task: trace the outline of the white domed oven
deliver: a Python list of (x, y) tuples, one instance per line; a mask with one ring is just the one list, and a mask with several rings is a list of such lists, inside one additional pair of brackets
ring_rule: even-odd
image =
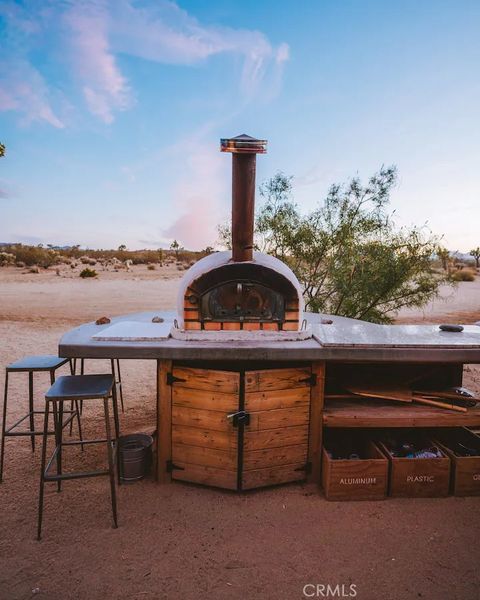
[(178, 311), (181, 326), (186, 330), (209, 331), (237, 331), (241, 330), (264, 331), (298, 331), (301, 327), (301, 315), (303, 311), (303, 303), (300, 285), (293, 272), (281, 261), (271, 256), (254, 251), (254, 220), (256, 153), (266, 153), (266, 141), (255, 139), (245, 134), (234, 138), (221, 140), (221, 151), (232, 153), (232, 251), (215, 253), (197, 262), (185, 275), (181, 283), (178, 301)]

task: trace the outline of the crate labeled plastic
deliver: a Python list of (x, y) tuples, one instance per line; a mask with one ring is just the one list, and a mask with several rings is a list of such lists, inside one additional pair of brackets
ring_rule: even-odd
[(449, 495), (450, 459), (440, 447), (431, 440), (420, 436), (413, 439), (405, 439), (404, 443), (398, 442), (394, 444), (388, 441), (379, 442), (379, 446), (389, 460), (390, 466), (389, 495), (393, 497), (441, 497)]

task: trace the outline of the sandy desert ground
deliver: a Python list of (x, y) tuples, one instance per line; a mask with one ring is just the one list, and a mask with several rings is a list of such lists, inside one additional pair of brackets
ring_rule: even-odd
[[(60, 495), (51, 483), (46, 494), (43, 541), (35, 541), (39, 459), (39, 450), (32, 454), (28, 439), (8, 439), (4, 482), (0, 486), (0, 599), (9, 600), (37, 597), (55, 600), (137, 599), (302, 599), (305, 584), (356, 585), (358, 600), (456, 600), (473, 600), (479, 597), (478, 538), (480, 531), (480, 499), (464, 498), (389, 500), (383, 502), (339, 503), (325, 501), (315, 486), (298, 484), (239, 494), (178, 483), (160, 487), (151, 479), (119, 488), (119, 530), (111, 529), (107, 479), (66, 482)], [(174, 308), (180, 273), (174, 267), (153, 271), (137, 266), (130, 272), (100, 272), (99, 280), (83, 280), (66, 268), (57, 276), (54, 269), (34, 274), (11, 268), (0, 269), (0, 389), (4, 390), (4, 365), (27, 354), (56, 353), (59, 337), (70, 328), (103, 315)], [(154, 363), (142, 361), (122, 361), (126, 409), (121, 422), (122, 432), (153, 431), (155, 414)], [(451, 300), (434, 302), (427, 310), (400, 314), (401, 322), (480, 321), (480, 281), (461, 284)], [(25, 412), (26, 376), (12, 376), (9, 422)], [(103, 451), (91, 450), (82, 454), (72, 450), (65, 460), (74, 468), (103, 462)], [(98, 406), (88, 406), (82, 418), (86, 433), (94, 434), (103, 425)], [(34, 380), (38, 408), (49, 381), (41, 375)], [(469, 366), (466, 379), (469, 386), (479, 389), (479, 374)], [(88, 361), (88, 372), (104, 372), (108, 365), (101, 361)]]
[(480, 321), (480, 277), (478, 277), (472, 282), (460, 282), (456, 287), (442, 286), (440, 290), (440, 296), (429, 303), (422, 309), (409, 309), (401, 310), (396, 320), (397, 323), (420, 323), (424, 324), (431, 323), (450, 322), (457, 323), (470, 324)]

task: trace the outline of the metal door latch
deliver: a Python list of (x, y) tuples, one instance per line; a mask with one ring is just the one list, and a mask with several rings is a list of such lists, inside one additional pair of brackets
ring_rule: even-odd
[(227, 419), (231, 419), (234, 427), (238, 427), (240, 425), (249, 425), (250, 423), (250, 414), (243, 410), (233, 413), (227, 415)]

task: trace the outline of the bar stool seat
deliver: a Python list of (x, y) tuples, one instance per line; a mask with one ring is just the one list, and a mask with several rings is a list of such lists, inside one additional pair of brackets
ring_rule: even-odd
[[(122, 379), (120, 367), (120, 363), (119, 359), (109, 359), (111, 366), (111, 372), (115, 379), (115, 381), (119, 394), (120, 402), (122, 413), (125, 412), (124, 405), (123, 391), (122, 384)], [(85, 374), (85, 358), (80, 358), (80, 374), (83, 375)], [(75, 357), (73, 360), (73, 370), (72, 374), (76, 374), (77, 370), (77, 360)], [(80, 407), (82, 413), (83, 407), (81, 402)]]
[[(30, 437), (32, 450), (35, 451), (35, 436), (42, 435), (43, 430), (35, 430), (35, 414), (43, 414), (43, 410), (39, 411), (34, 409), (33, 378), (34, 373), (41, 372), (50, 372), (50, 384), (55, 383), (55, 371), (59, 368), (68, 363), (70, 364), (70, 372), (74, 372), (71, 360), (67, 358), (60, 358), (55, 355), (30, 355), (22, 358), (6, 366), (5, 380), (1, 443), (0, 452), (0, 483), (3, 479), (3, 472), (5, 448), (5, 437)], [(9, 375), (15, 373), (21, 373), (26, 371), (29, 376), (29, 408), (28, 412), (8, 428), (6, 424), (7, 412)], [(75, 410), (72, 402), (71, 410), (67, 411), (70, 415), (63, 427), (70, 424), (70, 434), (72, 430), (73, 420), (76, 417), (80, 435), (81, 438), (81, 431), (80, 414), (78, 410), (78, 404), (75, 404)], [(29, 421), (29, 427), (27, 430), (18, 428), (27, 418)]]
[(69, 362), (70, 359), (66, 358), (61, 358), (54, 355), (33, 355), (24, 357), (8, 365), (6, 369), (10, 372), (15, 371), (31, 371), (35, 372), (40, 371), (50, 371), (55, 370)]
[[(61, 481), (100, 476), (109, 476), (111, 501), (114, 527), (118, 527), (115, 482), (115, 473), (113, 448), (120, 436), (115, 378), (112, 374), (96, 374), (92, 375), (73, 375), (59, 377), (47, 392), (45, 396), (44, 429), (43, 433), (39, 499), (37, 539), (41, 540), (41, 533), (43, 513), (44, 482), (57, 482), (57, 491), (61, 492)], [(106, 438), (98, 439), (68, 441), (64, 442), (62, 438), (63, 406), (64, 402), (94, 401), (99, 399), (103, 400)], [(62, 448), (68, 446), (105, 443), (107, 451), (108, 468), (92, 471), (63, 472), (62, 457)], [(50, 411), (52, 405), (55, 424), (55, 437), (56, 447), (47, 463), (46, 459), (46, 453)], [(110, 399), (112, 401), (115, 427), (115, 438), (111, 433), (109, 406)], [(56, 458), (56, 474), (50, 471)]]
[(93, 374), (91, 375), (65, 376), (58, 378), (47, 392), (45, 398), (49, 400), (78, 400), (103, 398), (110, 395), (112, 391), (112, 386), (113, 376), (109, 374)]

